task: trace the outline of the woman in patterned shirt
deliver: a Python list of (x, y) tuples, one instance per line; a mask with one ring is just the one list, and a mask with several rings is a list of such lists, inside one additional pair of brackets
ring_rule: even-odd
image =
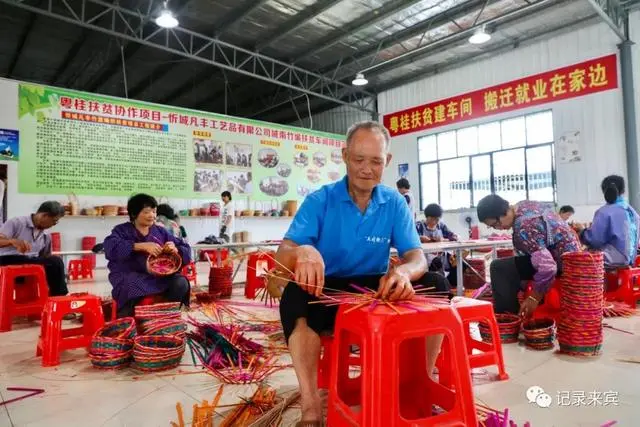
[[(489, 227), (500, 230), (513, 229), (513, 246), (517, 253), (516, 257), (495, 260), (491, 263), (490, 272), (495, 309), (497, 313), (517, 313), (526, 318), (530, 317), (550, 287), (554, 279), (561, 271), (561, 255), (566, 252), (579, 252), (581, 248), (576, 235), (569, 226), (548, 204), (532, 201), (523, 201), (511, 206), (507, 201), (496, 195), (489, 195), (482, 199), (477, 206), (478, 219)], [(533, 293), (519, 305), (517, 295), (522, 288), (522, 281), (533, 280)]]

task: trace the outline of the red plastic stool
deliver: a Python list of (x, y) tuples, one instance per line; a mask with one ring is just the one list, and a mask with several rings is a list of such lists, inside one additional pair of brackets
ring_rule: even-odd
[[(560, 305), (561, 296), (560, 289), (560, 281), (558, 277), (553, 281), (549, 290), (545, 295), (543, 300), (537, 307), (532, 316), (533, 319), (550, 318), (557, 322), (559, 319), (561, 310)], [(532, 294), (533, 290), (532, 285), (528, 285), (525, 291), (525, 298)]]
[[(320, 358), (318, 363), (317, 378), (317, 385), (318, 389), (328, 389), (330, 380), (331, 373), (333, 337), (331, 336), (321, 336), (321, 346), (322, 346)], [(351, 353), (349, 357), (349, 367), (361, 367), (361, 362), (359, 354)], [(358, 338), (354, 336), (353, 338)]]
[[(405, 310), (399, 314), (387, 307), (380, 306), (372, 312), (366, 307), (349, 311), (352, 307), (342, 306), (337, 317), (332, 353), (332, 368), (329, 392), (328, 415), (328, 425), (336, 427), (357, 425), (371, 427), (396, 426), (476, 426), (477, 420), (462, 321), (456, 311), (451, 306), (433, 306), (419, 312)], [(453, 387), (449, 388), (430, 380), (427, 370), (425, 337), (436, 334), (444, 334), (449, 346), (452, 359)], [(354, 379), (350, 374), (350, 345), (360, 342), (361, 374)], [(438, 415), (433, 415), (434, 404), (447, 412)], [(360, 406), (359, 410), (353, 410), (353, 406)]]
[[(465, 330), (469, 364), (472, 369), (477, 368), (496, 365), (498, 369), (498, 378), (506, 381), (509, 377), (505, 369), (504, 361), (498, 325), (495, 316), (492, 303), (487, 301), (461, 297), (456, 297), (453, 301), (453, 306), (457, 311), (464, 325)], [(469, 326), (471, 322), (481, 322), (488, 323), (493, 338), (491, 343), (477, 340), (471, 337)], [(444, 348), (441, 353), (437, 363), (440, 382), (446, 385), (451, 384), (451, 368), (446, 362), (448, 359), (448, 349)], [(473, 353), (473, 349), (479, 351), (479, 353)]]
[(259, 270), (261, 266), (265, 272), (275, 269), (274, 252), (255, 252), (250, 254), (248, 258), (246, 282), (244, 296), (249, 299), (254, 299), (257, 291), (265, 286), (263, 276)]
[[(45, 305), (42, 316), (41, 334), (37, 346), (37, 356), (42, 356), (42, 367), (57, 366), (60, 362), (60, 352), (66, 350), (80, 348), (89, 346), (93, 335), (98, 329), (104, 325), (104, 319), (101, 299), (96, 295), (74, 295), (55, 297), (50, 297)], [(69, 313), (82, 313), (83, 325), (79, 327), (62, 330), (62, 318)]]
[(183, 267), (182, 269), (182, 273), (190, 283), (191, 281), (193, 286), (197, 286), (197, 273), (196, 264), (192, 262)]
[(69, 277), (71, 280), (86, 279), (93, 278), (92, 260), (88, 258), (81, 258), (83, 259), (69, 260), (68, 271)]
[[(6, 332), (12, 330), (12, 318), (20, 316), (24, 316), (40, 318), (43, 309), (47, 300), (48, 294), (48, 289), (45, 272), (43, 267), (39, 265), (15, 265), (0, 267), (0, 332)], [(16, 284), (16, 278), (24, 278), (24, 283), (20, 284)]]
[(635, 308), (639, 299), (640, 301), (640, 268), (629, 268), (617, 269), (615, 272), (607, 273), (607, 277), (608, 287), (604, 294), (606, 301), (621, 301), (633, 308)]
[(200, 251), (200, 257), (202, 261), (209, 261), (215, 266), (219, 266), (219, 261), (222, 262), (228, 259), (229, 255), (229, 250), (225, 248), (221, 249), (204, 249)]

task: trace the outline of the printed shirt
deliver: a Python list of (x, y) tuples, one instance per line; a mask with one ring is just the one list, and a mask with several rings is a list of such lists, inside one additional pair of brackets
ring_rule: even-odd
[(45, 231), (36, 229), (33, 223), (32, 216), (27, 216), (15, 217), (8, 220), (0, 229), (0, 235), (10, 239), (15, 239), (27, 242), (31, 245), (31, 251), (25, 254), (21, 254), (15, 247), (11, 246), (0, 248), (0, 256), (10, 255), (23, 255), (35, 257), (43, 255), (51, 255), (51, 238)]
[(225, 234), (231, 238), (234, 232), (234, 224), (235, 214), (234, 205), (232, 201), (231, 201), (226, 204), (224, 204), (221, 210), (220, 223), (220, 231), (225, 224), (225, 218), (229, 217), (229, 223), (226, 229)]
[(513, 245), (519, 255), (525, 254), (530, 255), (532, 264), (536, 272), (534, 276), (534, 290), (543, 294), (548, 290), (557, 273), (561, 270), (561, 255), (566, 252), (575, 252), (580, 251), (580, 244), (576, 235), (571, 228), (548, 204), (532, 201), (523, 201), (515, 205), (515, 218), (513, 226)]
[(175, 221), (170, 219), (163, 215), (159, 215), (156, 221), (156, 225), (163, 227), (172, 235), (175, 237), (180, 238), (182, 237), (182, 233), (179, 224)]
[(391, 247), (395, 247), (401, 257), (408, 251), (421, 248), (420, 243), (409, 208), (403, 196), (395, 190), (381, 184), (374, 188), (369, 205), (363, 214), (348, 193), (347, 177), (339, 181), (322, 187), (305, 198), (284, 238), (300, 245), (312, 245), (319, 251), (324, 259), (326, 276), (343, 277), (384, 274), (388, 267)]

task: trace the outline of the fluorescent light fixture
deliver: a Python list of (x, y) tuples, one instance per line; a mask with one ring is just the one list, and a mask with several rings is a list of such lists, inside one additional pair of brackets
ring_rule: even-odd
[(157, 25), (163, 28), (174, 28), (179, 25), (179, 21), (174, 17), (173, 13), (169, 10), (167, 6), (167, 2), (165, 2), (164, 7), (160, 14), (155, 21)]
[(469, 43), (477, 45), (486, 43), (487, 42), (491, 39), (491, 35), (487, 32), (486, 31), (484, 27), (482, 27), (475, 31), (475, 32), (469, 39)]
[(368, 80), (365, 78), (363, 73), (358, 73), (355, 78), (352, 82), (353, 85), (356, 86), (363, 86), (368, 84)]

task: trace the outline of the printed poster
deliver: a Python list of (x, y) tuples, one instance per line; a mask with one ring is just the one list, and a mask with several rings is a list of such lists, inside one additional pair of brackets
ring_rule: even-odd
[(0, 129), (0, 160), (10, 160), (15, 161), (19, 160), (19, 132), (16, 130)]
[(401, 179), (403, 178), (408, 179), (409, 173), (409, 165), (408, 163), (398, 164), (398, 178)]
[(571, 132), (567, 132), (561, 136), (556, 145), (557, 147), (558, 163), (573, 163), (581, 161), (580, 144), (580, 131), (573, 131)]
[(28, 193), (128, 196), (139, 191), (158, 196), (207, 199), (216, 198), (225, 190), (238, 197), (261, 201), (299, 200), (323, 185), (340, 179), (346, 173), (340, 151), (345, 142), (343, 136), (202, 112), (36, 85), (21, 84), (19, 88), (19, 128), (24, 148), (19, 170), (19, 192)]

